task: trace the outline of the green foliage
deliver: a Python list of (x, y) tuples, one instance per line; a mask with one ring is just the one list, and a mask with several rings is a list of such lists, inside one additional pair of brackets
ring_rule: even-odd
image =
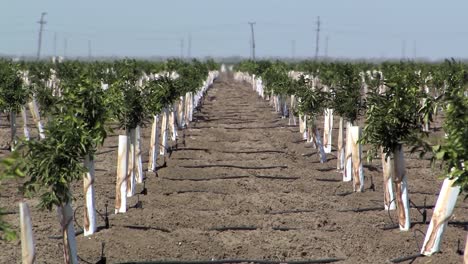
[(29, 89), (23, 85), (22, 79), (21, 79), (18, 66), (10, 61), (4, 60), (0, 60), (0, 109), (10, 112), (19, 112), (22, 106), (27, 102), (29, 95)]
[(333, 97), (331, 102), (331, 106), (337, 114), (343, 117), (351, 123), (355, 122), (365, 108), (365, 102), (361, 94), (361, 90), (362, 82), (359, 73), (359, 68), (355, 65), (348, 63), (336, 63), (332, 69), (320, 72), (320, 79), (324, 75), (329, 77), (329, 83)]
[(468, 72), (463, 64), (453, 61), (446, 61), (444, 64), (446, 80), (446, 88), (444, 96), (445, 113), (444, 130), (446, 133), (446, 138), (443, 145), (438, 145), (434, 147), (435, 157), (443, 162), (445, 175), (449, 178), (452, 179), (458, 178), (456, 184), (461, 186), (462, 190), (468, 191), (468, 102), (468, 98), (467, 94), (468, 90)]
[[(14, 152), (8, 156), (4, 158), (0, 161), (0, 188), (2, 181), (9, 179), (13, 179), (17, 178), (24, 177), (24, 175), (18, 167), (18, 161), (17, 163), (18, 153)], [(9, 224), (5, 222), (2, 218), (5, 212), (4, 209), (0, 207), (0, 239), (3, 240), (10, 241), (16, 239), (16, 233)]]
[(106, 103), (111, 117), (118, 120), (120, 128), (124, 129), (128, 131), (144, 124), (147, 116), (146, 107), (145, 108), (147, 97), (142, 88), (137, 86), (137, 82), (142, 74), (134, 60), (126, 60), (121, 62), (117, 62), (114, 66), (117, 74), (120, 78), (113, 83), (109, 84), (109, 88), (106, 92)]
[(368, 94), (367, 101), (367, 122), (364, 128), (361, 143), (370, 144), (374, 147), (369, 152), (368, 158), (372, 158), (372, 154), (376, 152), (382, 147), (384, 152), (389, 155), (402, 144), (406, 144), (414, 146), (421, 146), (427, 149), (427, 144), (422, 140), (428, 134), (422, 131), (423, 116), (425, 116), (428, 109), (420, 106), (421, 99), (428, 97), (420, 88), (419, 78), (415, 72), (410, 69), (406, 69), (397, 63), (393, 65), (389, 65), (385, 71), (386, 77), (384, 82), (386, 86), (386, 90), (379, 94), (378, 87), (371, 87), (372, 92)]
[(184, 95), (188, 92), (196, 92), (202, 86), (203, 82), (208, 74), (208, 67), (199, 61), (197, 60), (193, 60), (192, 63), (180, 62), (176, 68), (170, 69), (176, 72), (180, 76), (174, 81), (177, 82), (178, 90), (180, 95)]
[(146, 86), (148, 103), (147, 106), (149, 113), (154, 114), (161, 113), (162, 109), (170, 105), (178, 98), (179, 94), (179, 84), (169, 76), (162, 76), (154, 80), (149, 81)]
[(296, 91), (296, 95), (299, 99), (298, 105), (298, 109), (302, 114), (306, 114), (313, 118), (314, 118), (318, 115), (322, 114), (326, 107), (327, 107), (327, 103), (330, 99), (330, 93), (325, 92), (319, 89), (312, 87), (311, 80), (302, 75), (295, 83)]
[(287, 66), (283, 63), (278, 61), (268, 67), (262, 74), (262, 80), (264, 83), (267, 92), (272, 93), (276, 95), (289, 95), (294, 93), (293, 81), (288, 75), (288, 71)]
[(62, 93), (62, 97), (59, 98), (54, 106), (56, 115), (72, 115), (84, 123), (84, 126), (88, 142), (85, 143), (86, 153), (90, 154), (94, 153), (99, 145), (102, 145), (107, 135), (105, 123), (108, 118), (107, 106), (105, 103), (105, 93), (101, 88), (100, 83), (95, 79), (89, 78), (93, 75), (86, 71), (81, 72), (77, 71), (73, 71), (76, 73), (73, 76), (67, 79), (64, 78), (61, 85)]
[(46, 139), (38, 140), (23, 141), (18, 150), (22, 155), (19, 168), (28, 178), (24, 185), (24, 190), (26, 195), (31, 196), (34, 194), (39, 194), (40, 199), (39, 208), (51, 210), (55, 206), (59, 206), (68, 203), (72, 198), (70, 188), (70, 184), (74, 181), (81, 179), (85, 170), (82, 160), (82, 158), (87, 152), (87, 143), (91, 140), (85, 123), (79, 118), (72, 114), (68, 114), (53, 119), (49, 121), (46, 127)]
[(147, 115), (146, 108), (145, 106), (147, 97), (142, 90), (136, 87), (135, 85), (122, 80), (112, 84), (108, 90), (107, 99), (108, 109), (113, 117), (118, 120), (120, 128), (127, 130), (134, 129), (139, 125), (143, 125)]

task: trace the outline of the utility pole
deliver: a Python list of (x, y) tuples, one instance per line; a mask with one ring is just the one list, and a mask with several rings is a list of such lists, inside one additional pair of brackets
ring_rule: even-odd
[(406, 40), (403, 40), (402, 43), (402, 59), (404, 60), (406, 57)]
[(415, 39), (413, 42), (413, 58), (416, 59), (417, 57), (417, 47)]
[(36, 22), (40, 24), (39, 34), (38, 45), (37, 56), (37, 60), (41, 59), (40, 58), (40, 55), (42, 42), (42, 38), (43, 26), (47, 23), (44, 19), (44, 16), (48, 13), (42, 11), (40, 21)]
[(68, 57), (67, 56), (67, 46), (68, 42), (67, 44), (67, 38), (65, 38), (64, 41), (64, 58)]
[(318, 58), (319, 50), (319, 41), (320, 25), (320, 16), (318, 16), (317, 19), (316, 37), (316, 43), (315, 56), (315, 60), (319, 59)]
[(58, 33), (54, 32), (54, 47), (53, 45), (54, 53), (54, 57), (58, 56), (57, 55), (57, 34)]
[(180, 58), (183, 59), (184, 57), (184, 39), (182, 39), (184, 38), (180, 39)]
[(329, 41), (329, 37), (327, 34), (325, 41), (326, 39), (325, 44), (324, 57), (327, 58), (328, 58), (328, 47)]
[(188, 47), (187, 56), (190, 61), (191, 58), (191, 48), (192, 38), (191, 34), (189, 34), (188, 39)]
[(291, 45), (292, 59), (294, 60), (296, 56), (296, 41), (294, 40), (291, 41)]
[(91, 40), (88, 40), (88, 59), (91, 59), (92, 56), (92, 52), (90, 51), (92, 51), (91, 46)]
[(248, 22), (249, 26), (250, 24), (251, 32), (251, 36), (252, 52), (252, 60), (255, 61), (255, 40), (254, 29), (254, 25), (257, 23), (255, 22)]

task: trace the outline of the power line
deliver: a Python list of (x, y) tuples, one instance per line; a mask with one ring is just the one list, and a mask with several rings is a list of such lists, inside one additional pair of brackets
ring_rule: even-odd
[(192, 38), (191, 34), (189, 34), (188, 39), (188, 48), (187, 55), (188, 59), (191, 59), (191, 52)]
[(55, 31), (54, 36), (54, 42), (53, 46), (54, 54), (55, 58), (57, 55), (57, 34)]
[(256, 61), (255, 60), (255, 41), (254, 28), (254, 24), (255, 26), (256, 22), (248, 22), (249, 26), (250, 24), (251, 32), (251, 36), (252, 52), (252, 60)]
[(38, 60), (40, 59), (40, 55), (42, 42), (42, 38), (43, 26), (47, 23), (44, 19), (44, 16), (48, 13), (42, 11), (40, 21), (36, 22), (40, 24), (39, 35), (38, 42), (37, 59)]
[(92, 57), (92, 51), (91, 40), (88, 40), (88, 59), (91, 59)]
[(327, 58), (328, 58), (328, 49), (329, 41), (329, 37), (327, 34), (325, 44), (324, 57)]
[(406, 40), (402, 40), (402, 59), (405, 59), (406, 57)]
[(291, 49), (292, 55), (292, 59), (295, 59), (296, 55), (296, 42), (297, 41), (293, 40), (291, 42)]
[(317, 19), (316, 37), (316, 43), (315, 56), (315, 60), (317, 60), (319, 51), (319, 41), (320, 25), (320, 16), (318, 16)]
[(183, 59), (184, 57), (184, 39), (182, 39), (184, 38), (180, 39), (180, 58)]
[(68, 40), (66, 37), (64, 40), (64, 58), (68, 57), (67, 56), (67, 50), (68, 42), (67, 44)]

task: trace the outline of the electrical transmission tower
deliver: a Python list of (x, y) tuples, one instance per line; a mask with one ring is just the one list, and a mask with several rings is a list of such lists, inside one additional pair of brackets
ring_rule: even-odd
[(252, 60), (256, 61), (255, 60), (255, 41), (254, 28), (254, 24), (255, 26), (256, 22), (248, 22), (249, 26), (250, 24), (251, 32), (251, 40), (252, 48), (251, 46), (252, 50)]
[(40, 21), (36, 22), (40, 24), (39, 34), (38, 45), (37, 56), (37, 60), (41, 59), (40, 58), (40, 55), (42, 42), (42, 38), (43, 26), (47, 23), (44, 19), (44, 17), (47, 13), (46, 12), (42, 12)]
[(315, 56), (315, 60), (319, 59), (318, 58), (319, 50), (319, 41), (320, 25), (320, 18), (318, 15), (317, 20), (316, 37), (316, 43)]

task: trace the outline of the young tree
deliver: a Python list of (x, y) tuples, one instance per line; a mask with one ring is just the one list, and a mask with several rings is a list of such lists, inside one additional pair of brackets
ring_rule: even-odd
[(10, 124), (11, 128), (11, 135), (10, 146), (11, 150), (14, 150), (17, 140), (16, 116), (29, 99), (29, 91), (26, 86), (24, 86), (21, 78), (18, 65), (6, 60), (0, 60), (0, 109), (9, 113)]
[[(445, 179), (442, 186), (432, 217), (421, 252), (423, 254), (429, 256), (439, 251), (442, 237), (448, 221), (452, 214), (460, 191), (468, 192), (468, 114), (468, 99), (467, 95), (468, 73), (463, 64), (453, 61), (446, 61), (443, 67), (443, 71), (446, 78), (446, 89), (443, 95), (445, 112), (444, 129), (446, 136), (444, 143), (433, 147), (436, 159), (442, 162)], [(465, 263), (468, 259), (468, 253), (465, 249)]]
[(409, 205), (407, 178), (403, 153), (403, 145), (406, 144), (412, 146), (427, 146), (422, 138), (428, 134), (422, 131), (421, 122), (425, 109), (419, 107), (420, 99), (426, 95), (419, 88), (418, 78), (413, 70), (407, 68), (402, 64), (392, 64), (387, 66), (384, 70), (385, 78), (384, 82), (386, 87), (386, 91), (378, 91), (379, 87), (371, 87), (372, 91), (367, 97), (367, 123), (364, 128), (363, 138), (360, 143), (367, 143), (373, 146), (368, 152), (368, 158), (370, 159), (382, 149), (386, 156), (393, 158), (392, 169), (394, 182), (396, 189), (396, 203), (398, 211), (398, 219), (400, 230), (406, 231), (410, 228)]

